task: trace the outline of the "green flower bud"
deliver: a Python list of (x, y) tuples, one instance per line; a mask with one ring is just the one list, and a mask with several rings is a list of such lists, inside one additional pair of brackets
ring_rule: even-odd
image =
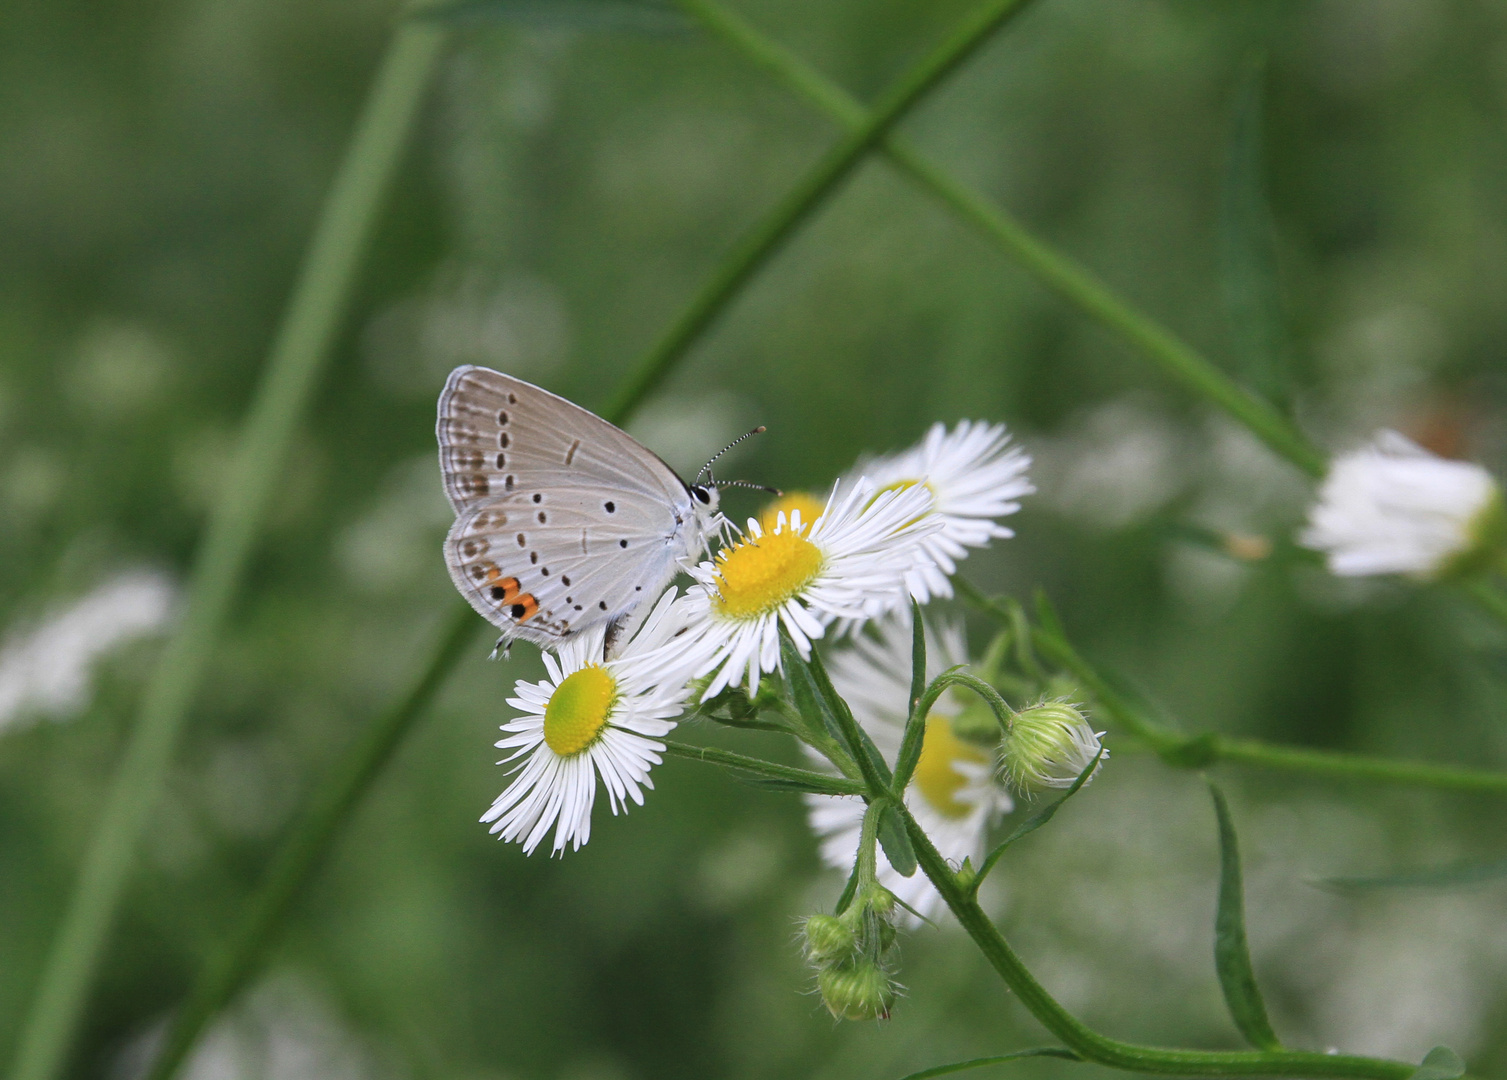
[(887, 972), (878, 964), (868, 959), (854, 963), (823, 969), (818, 975), (818, 985), (824, 1004), (836, 1018), (851, 1020), (887, 1019), (897, 993), (896, 987)]
[(1010, 784), (1023, 794), (1030, 795), (1052, 788), (1069, 788), (1101, 751), (1100, 734), (1095, 732), (1079, 709), (1064, 701), (1045, 701), (1016, 714), (1011, 731), (1002, 748), (1001, 767)]
[(858, 945), (853, 929), (841, 918), (825, 914), (816, 914), (808, 917), (803, 926), (805, 957), (815, 965), (823, 966), (835, 961), (848, 959), (856, 953)]

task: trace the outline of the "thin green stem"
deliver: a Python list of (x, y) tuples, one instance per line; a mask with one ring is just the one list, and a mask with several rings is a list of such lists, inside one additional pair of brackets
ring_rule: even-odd
[(49, 1080), (58, 1073), (78, 1022), (145, 825), (160, 795), (186, 717), (284, 471), (291, 442), (326, 361), (385, 192), (398, 163), (446, 35), (435, 26), (413, 24), (396, 31), (332, 188), (247, 418), (237, 454), (195, 560), (185, 613), (159, 660), (144, 694), (139, 716), (107, 798), (22, 1031), (12, 1080)]
[(1154, 1047), (1119, 1041), (1096, 1032), (1070, 1013), (1037, 981), (909, 813), (899, 807), (920, 867), (988, 961), (1027, 1009), (1053, 1035), (1084, 1060), (1128, 1071), (1180, 1076), (1359, 1077), (1381, 1080), (1406, 1080), (1418, 1068), (1412, 1064), (1358, 1056), (1297, 1051), (1202, 1051)]
[(1029, 1049), (988, 1057), (980, 1058), (933, 1067), (909, 1074), (900, 1080), (932, 1080), (937, 1077), (989, 1066), (1008, 1063), (1034, 1057), (1051, 1057), (1074, 1061), (1081, 1060), (1072, 1051), (1058, 1047), (1046, 1047)]
[(942, 673), (930, 683), (917, 702), (902, 739), (894, 775), (893, 790), (897, 793), (905, 790), (918, 763), (924, 742), (925, 729), (931, 708), (947, 689), (956, 686), (971, 690), (989, 705), (1000, 725), (1002, 735), (1008, 735), (1014, 712), (995, 688), (977, 677), (961, 670), (952, 669)]
[[(1216, 366), (1162, 325), (1135, 310), (1080, 264), (1031, 236), (1015, 219), (952, 178), (899, 136), (888, 134), (878, 139), (881, 152), (896, 166), (1015, 259), (1043, 283), (1131, 344), (1177, 381), (1233, 416), (1276, 452), (1310, 475), (1321, 476), (1326, 469), (1326, 457), (1276, 409), (1232, 380)], [(877, 115), (800, 58), (735, 14), (709, 0), (678, 0), (679, 5), (755, 64), (762, 67), (851, 132), (853, 137), (870, 129)]]
[(208, 1022), (255, 973), (300, 886), (327, 855), (338, 832), (373, 779), (387, 763), (416, 719), (425, 712), (448, 674), (484, 625), (466, 605), (456, 605), (431, 660), (401, 699), (359, 735), (354, 746), (342, 753), (331, 776), (320, 786), (289, 831), (288, 839), (278, 850), (234, 937), (208, 966), (175, 1017), (147, 1080), (165, 1080), (176, 1072)]
[(665, 740), (667, 755), (731, 768), (769, 779), (825, 789), (823, 793), (835, 795), (867, 795), (868, 789), (864, 783), (795, 767), (787, 766), (714, 747), (707, 747)]
[[(624, 384), (608, 408), (612, 412), (627, 412), (625, 402), (640, 400), (659, 385), (672, 365), (684, 354), (747, 283), (854, 170), (867, 155), (936, 85), (971, 56), (991, 35), (1025, 7), (1030, 0), (987, 0), (971, 12), (937, 47), (903, 73), (869, 113), (802, 178), (773, 211), (744, 236), (637, 372)], [(699, 15), (693, 3), (686, 8)]]
[[(1063, 636), (1035, 627), (1031, 634), (1040, 653), (1069, 673), (1096, 699), (1110, 719), (1147, 744), (1166, 763), (1182, 768), (1205, 768), (1221, 762), (1329, 776), (1484, 794), (1507, 793), (1507, 773), (1436, 764), (1382, 759), (1340, 751), (1274, 745), (1251, 739), (1233, 739), (1213, 733), (1186, 735), (1155, 719), (1112, 686)], [(960, 596), (1003, 623), (1010, 618), (1010, 610), (984, 595), (963, 577), (953, 578)]]

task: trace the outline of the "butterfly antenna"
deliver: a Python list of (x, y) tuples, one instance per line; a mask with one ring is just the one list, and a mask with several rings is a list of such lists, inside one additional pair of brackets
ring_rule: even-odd
[(735, 481), (717, 481), (714, 486), (720, 489), (737, 487), (761, 491), (779, 497), (783, 496), (783, 490), (770, 486), (748, 481), (737, 480)]
[(767, 430), (764, 425), (760, 425), (734, 440), (711, 458), (697, 475), (692, 482), (693, 485), (699, 483), (703, 476), (710, 476), (712, 465), (721, 457), (751, 436), (762, 433)]

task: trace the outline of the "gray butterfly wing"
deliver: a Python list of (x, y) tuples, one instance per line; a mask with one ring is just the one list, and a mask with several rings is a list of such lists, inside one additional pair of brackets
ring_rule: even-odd
[[(478, 612), (503, 631), (505, 637), (518, 637), (544, 645), (556, 645), (585, 630), (623, 618), (645, 599), (655, 599), (675, 573), (677, 538), (673, 530), (667, 532), (657, 506), (596, 485), (514, 495), (469, 508), (459, 515), (446, 540), (446, 563), (456, 587)], [(607, 503), (616, 506), (610, 520), (603, 508)]]
[(687, 488), (664, 462), (619, 429), (579, 406), (530, 384), (484, 368), (462, 367), (453, 372), (440, 399), (438, 433), (445, 488), (458, 517), (445, 542), (446, 563), (456, 587), (478, 612), (503, 631), (504, 636), (553, 646), (602, 623), (617, 623), (644, 599), (653, 599), (673, 576), (678, 557), (700, 547), (699, 527)]

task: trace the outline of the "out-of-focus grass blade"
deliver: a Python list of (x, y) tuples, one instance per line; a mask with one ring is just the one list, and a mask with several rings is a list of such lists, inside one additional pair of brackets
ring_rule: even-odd
[(933, 1067), (907, 1075), (900, 1080), (929, 1080), (933, 1078), (997, 1064), (1001, 1064), (1032, 1057), (1051, 1057), (1074, 1061), (1082, 1060), (1076, 1053), (1065, 1047), (1044, 1047), (1018, 1051), (996, 1056), (980, 1058)]
[(1218, 977), (1232, 1018), (1244, 1038), (1259, 1050), (1278, 1050), (1281, 1046), (1271, 1026), (1252, 968), (1245, 931), (1243, 901), (1243, 888), (1237, 838), (1225, 798), (1218, 787), (1209, 784), (1218, 821), (1221, 861), (1220, 884), (1215, 933), (1215, 958)]
[(904, 877), (911, 877), (917, 870), (917, 859), (903, 823), (893, 804), (885, 800), (880, 816), (877, 837), (891, 866)]
[(1507, 859), (1488, 862), (1463, 862), (1440, 867), (1420, 869), (1379, 876), (1351, 876), (1320, 879), (1310, 883), (1320, 888), (1340, 892), (1401, 888), (1445, 888), (1469, 886), (1489, 883), (1507, 878)]
[(1408, 1080), (1458, 1080), (1465, 1075), (1466, 1066), (1462, 1059), (1450, 1048), (1443, 1046), (1436, 1046), (1425, 1057), (1420, 1067), (1411, 1074)]
[(1275, 225), (1264, 181), (1263, 105), (1266, 67), (1265, 55), (1258, 53), (1248, 58), (1232, 111), (1230, 138), (1226, 153), (1220, 212), (1220, 245), (1224, 301), (1239, 369), (1232, 374), (1280, 408), (1288, 411), (1291, 401), (1284, 314), (1278, 275)]
[(439, 3), (420, 7), (414, 17), (461, 27), (514, 24), (599, 30), (623, 30), (657, 34), (685, 33), (691, 29), (691, 22), (677, 10), (651, 0), (443, 0)]

